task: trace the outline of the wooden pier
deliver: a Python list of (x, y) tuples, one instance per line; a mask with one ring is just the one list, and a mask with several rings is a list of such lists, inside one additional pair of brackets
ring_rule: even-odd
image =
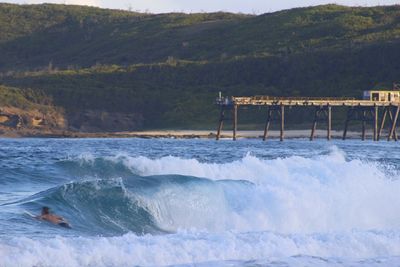
[(270, 126), (273, 121), (278, 121), (280, 128), (280, 140), (284, 141), (285, 119), (285, 108), (292, 107), (308, 107), (314, 109), (314, 116), (311, 129), (310, 140), (314, 140), (318, 122), (325, 122), (327, 126), (327, 132), (326, 136), (327, 140), (331, 140), (332, 122), (332, 110), (336, 107), (343, 107), (347, 108), (347, 113), (345, 121), (342, 139), (346, 139), (349, 123), (352, 121), (361, 121), (362, 129), (361, 128), (362, 140), (365, 140), (366, 134), (366, 122), (372, 122), (373, 126), (373, 140), (378, 141), (381, 139), (383, 130), (387, 126), (388, 133), (387, 140), (398, 140), (396, 130), (400, 109), (400, 102), (398, 98), (390, 100), (392, 98), (372, 97), (368, 100), (359, 100), (352, 98), (324, 97), (275, 97), (265, 96), (243, 97), (220, 97), (215, 101), (220, 108), (220, 116), (216, 139), (219, 140), (224, 123), (228, 119), (232, 120), (233, 134), (234, 141), (237, 137), (238, 111), (240, 107), (261, 106), (266, 107), (266, 120), (262, 140), (267, 140), (269, 130)]

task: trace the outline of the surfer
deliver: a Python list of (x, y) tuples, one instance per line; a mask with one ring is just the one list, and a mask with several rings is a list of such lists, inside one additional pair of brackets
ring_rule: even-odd
[(35, 217), (38, 219), (44, 220), (60, 226), (67, 228), (71, 228), (70, 224), (63, 218), (57, 215), (53, 214), (49, 212), (49, 207), (43, 207), (41, 213), (41, 215)]

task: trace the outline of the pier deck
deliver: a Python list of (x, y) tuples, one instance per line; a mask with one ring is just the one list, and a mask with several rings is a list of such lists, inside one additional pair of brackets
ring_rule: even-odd
[[(231, 115), (233, 131), (233, 140), (236, 140), (238, 108), (246, 106), (264, 106), (267, 108), (266, 115), (266, 121), (264, 130), (263, 141), (267, 139), (270, 125), (273, 120), (278, 120), (280, 125), (280, 140), (284, 141), (285, 115), (285, 107), (311, 107), (315, 108), (310, 137), (313, 141), (318, 121), (326, 121), (327, 129), (327, 139), (331, 141), (332, 121), (332, 107), (347, 107), (347, 115), (344, 124), (343, 137), (341, 138), (345, 141), (348, 128), (349, 122), (358, 120), (362, 122), (362, 140), (365, 140), (366, 122), (372, 122), (374, 131), (373, 140), (379, 141), (386, 123), (389, 125), (387, 141), (393, 139), (397, 141), (396, 127), (400, 110), (400, 101), (374, 100), (362, 100), (353, 98), (333, 97), (282, 97), (260, 96), (253, 96), (251, 97), (219, 97), (216, 101), (216, 103), (221, 109), (216, 139), (219, 140), (224, 121), (227, 120), (226, 115), (226, 111), (230, 111)], [(378, 114), (382, 114), (380, 118)]]

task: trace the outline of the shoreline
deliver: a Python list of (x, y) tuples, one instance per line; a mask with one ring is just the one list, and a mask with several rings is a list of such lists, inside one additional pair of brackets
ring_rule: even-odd
[[(155, 139), (160, 138), (183, 139), (216, 139), (216, 130), (159, 130), (137, 131), (111, 132), (77, 132), (57, 130), (50, 130), (44, 131), (23, 129), (25, 130), (13, 130), (3, 131), (0, 135), (1, 138), (132, 138)], [(257, 130), (241, 130), (237, 132), (237, 139), (262, 139), (263, 135), (263, 131)], [(311, 130), (308, 129), (304, 130), (285, 130), (285, 139), (291, 139), (310, 138)], [(347, 135), (347, 139), (361, 139), (361, 132), (353, 131), (348, 131)], [(280, 134), (280, 130), (271, 130), (268, 134), (268, 139), (279, 139)], [(331, 130), (331, 139), (342, 139), (343, 131)], [(315, 139), (326, 139), (326, 130), (316, 130), (315, 135)], [(232, 139), (232, 131), (222, 131), (220, 139)], [(366, 140), (372, 139), (373, 134), (372, 131), (366, 131)], [(386, 138), (387, 133), (383, 133), (382, 140)]]

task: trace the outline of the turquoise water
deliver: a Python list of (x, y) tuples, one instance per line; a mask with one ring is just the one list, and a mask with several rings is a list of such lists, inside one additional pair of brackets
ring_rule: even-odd
[[(0, 139), (0, 266), (256, 266), (400, 266), (400, 144), (395, 142), (327, 141), (288, 140), (284, 142), (252, 140), (233, 141), (152, 139)], [(49, 206), (56, 213), (66, 218), (73, 225), (71, 230), (33, 219), (25, 213), (39, 214), (41, 206)]]

